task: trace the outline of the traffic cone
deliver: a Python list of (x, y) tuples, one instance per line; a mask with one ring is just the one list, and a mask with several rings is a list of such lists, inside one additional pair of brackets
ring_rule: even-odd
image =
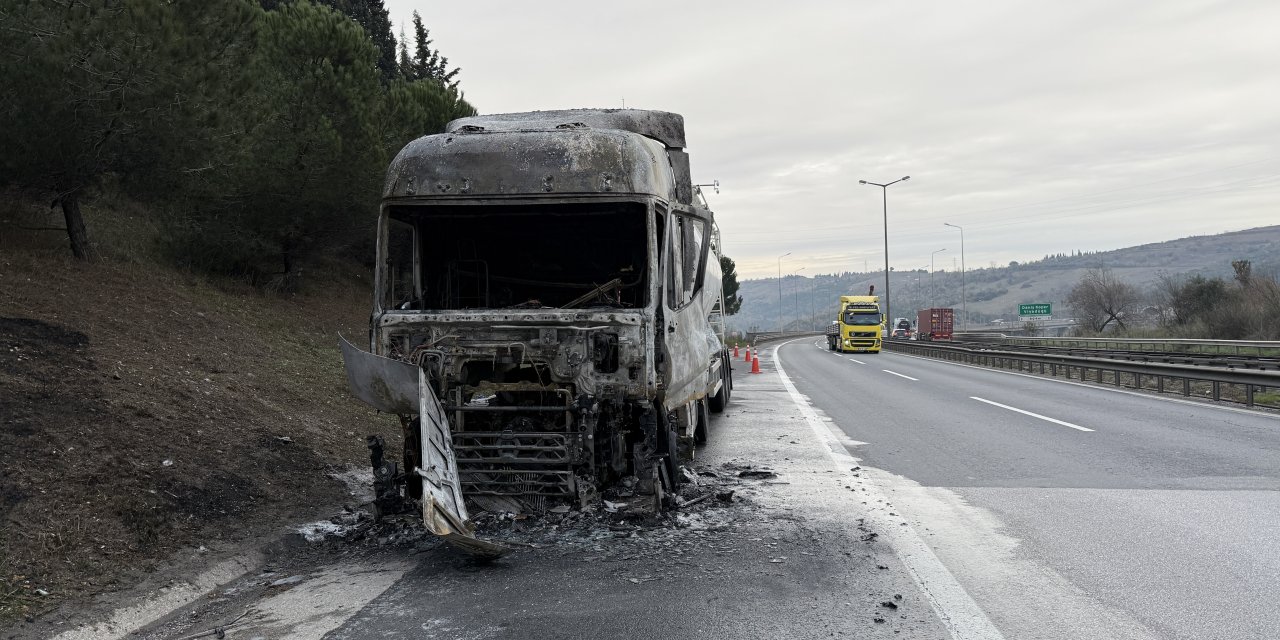
[(744, 358), (744, 362), (751, 362), (751, 347), (749, 346), (745, 349)]
[(758, 356), (752, 358), (752, 366), (751, 373), (756, 374), (761, 373)]
[(740, 354), (739, 355), (739, 350), (738, 345), (735, 344), (733, 351), (732, 357), (734, 358), (738, 358)]

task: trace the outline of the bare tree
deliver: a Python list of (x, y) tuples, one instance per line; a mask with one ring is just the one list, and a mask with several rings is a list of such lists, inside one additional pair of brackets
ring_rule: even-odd
[(1125, 326), (1124, 317), (1136, 310), (1141, 298), (1140, 293), (1137, 288), (1117, 278), (1110, 269), (1103, 266), (1087, 270), (1081, 279), (1068, 295), (1066, 301), (1075, 311), (1078, 317), (1093, 331), (1100, 332), (1113, 322), (1123, 330)]

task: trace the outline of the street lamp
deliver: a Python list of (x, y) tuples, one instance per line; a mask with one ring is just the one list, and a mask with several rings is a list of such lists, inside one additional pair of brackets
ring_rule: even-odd
[[(799, 304), (798, 291), (799, 287), (797, 282), (794, 287), (795, 297), (795, 312), (798, 320), (801, 318)], [(798, 276), (799, 271), (804, 271), (805, 267), (800, 267), (793, 272), (792, 276)]]
[(930, 293), (929, 302), (930, 308), (934, 307), (934, 259), (937, 253), (946, 251), (946, 248), (942, 248), (931, 253), (930, 274), (931, 275), (930, 282)]
[(889, 270), (888, 240), (887, 231), (887, 187), (900, 182), (908, 180), (911, 176), (904, 176), (903, 178), (887, 183), (875, 183), (860, 179), (859, 183), (874, 186), (882, 188), (883, 202), (884, 234), (885, 276), (885, 318), (891, 318), (890, 301)]
[(944, 222), (944, 226), (956, 228), (960, 231), (962, 251), (961, 252), (961, 267), (962, 289), (962, 304), (964, 320), (964, 328), (968, 329), (969, 319), (967, 312), (967, 298), (965, 294), (965, 264), (964, 235), (962, 226)]
[(782, 296), (781, 261), (784, 257), (791, 255), (791, 251), (777, 257), (778, 267), (778, 279), (779, 301), (778, 317), (779, 325), (779, 333), (783, 333), (783, 318), (782, 305), (783, 307)]

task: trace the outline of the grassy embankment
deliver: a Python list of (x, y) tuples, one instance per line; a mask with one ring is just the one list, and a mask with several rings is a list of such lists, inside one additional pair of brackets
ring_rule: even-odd
[(349, 397), (335, 340), (339, 331), (359, 342), (366, 334), (370, 279), (361, 267), (335, 263), (309, 272), (298, 294), (267, 294), (240, 283), (175, 270), (156, 257), (157, 227), (127, 202), (86, 210), (101, 248), (98, 260), (86, 264), (71, 260), (59, 232), (15, 230), (15, 226), (48, 226), (59, 222), (35, 205), (10, 203), (1, 209), (0, 262), (0, 540), (0, 622), (45, 611), (58, 604), (135, 585), (178, 555), (191, 555), (202, 546), (215, 552), (341, 503), (350, 494), (330, 473), (368, 464), (363, 435), (380, 430), (397, 447), (399, 425)]

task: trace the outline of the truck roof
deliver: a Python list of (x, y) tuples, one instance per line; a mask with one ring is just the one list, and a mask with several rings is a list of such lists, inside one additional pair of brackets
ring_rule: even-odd
[(657, 140), (668, 148), (681, 149), (686, 146), (683, 116), (679, 114), (661, 111), (632, 109), (571, 109), (483, 115), (462, 118), (449, 122), (445, 132), (454, 132), (468, 128), (479, 128), (490, 131), (548, 130), (579, 125), (595, 129), (610, 129), (633, 132)]
[(390, 164), (383, 190), (384, 199), (414, 198), (423, 199), (487, 196), (533, 196), (630, 194), (655, 196), (673, 203), (695, 206), (687, 154), (682, 149), (684, 142), (683, 118), (675, 113), (629, 109), (582, 109), (474, 116), (449, 122), (446, 133), (426, 136), (409, 143)]
[(854, 296), (841, 296), (840, 299), (841, 304), (859, 303), (868, 304), (878, 304), (879, 300), (879, 296), (852, 295)]

